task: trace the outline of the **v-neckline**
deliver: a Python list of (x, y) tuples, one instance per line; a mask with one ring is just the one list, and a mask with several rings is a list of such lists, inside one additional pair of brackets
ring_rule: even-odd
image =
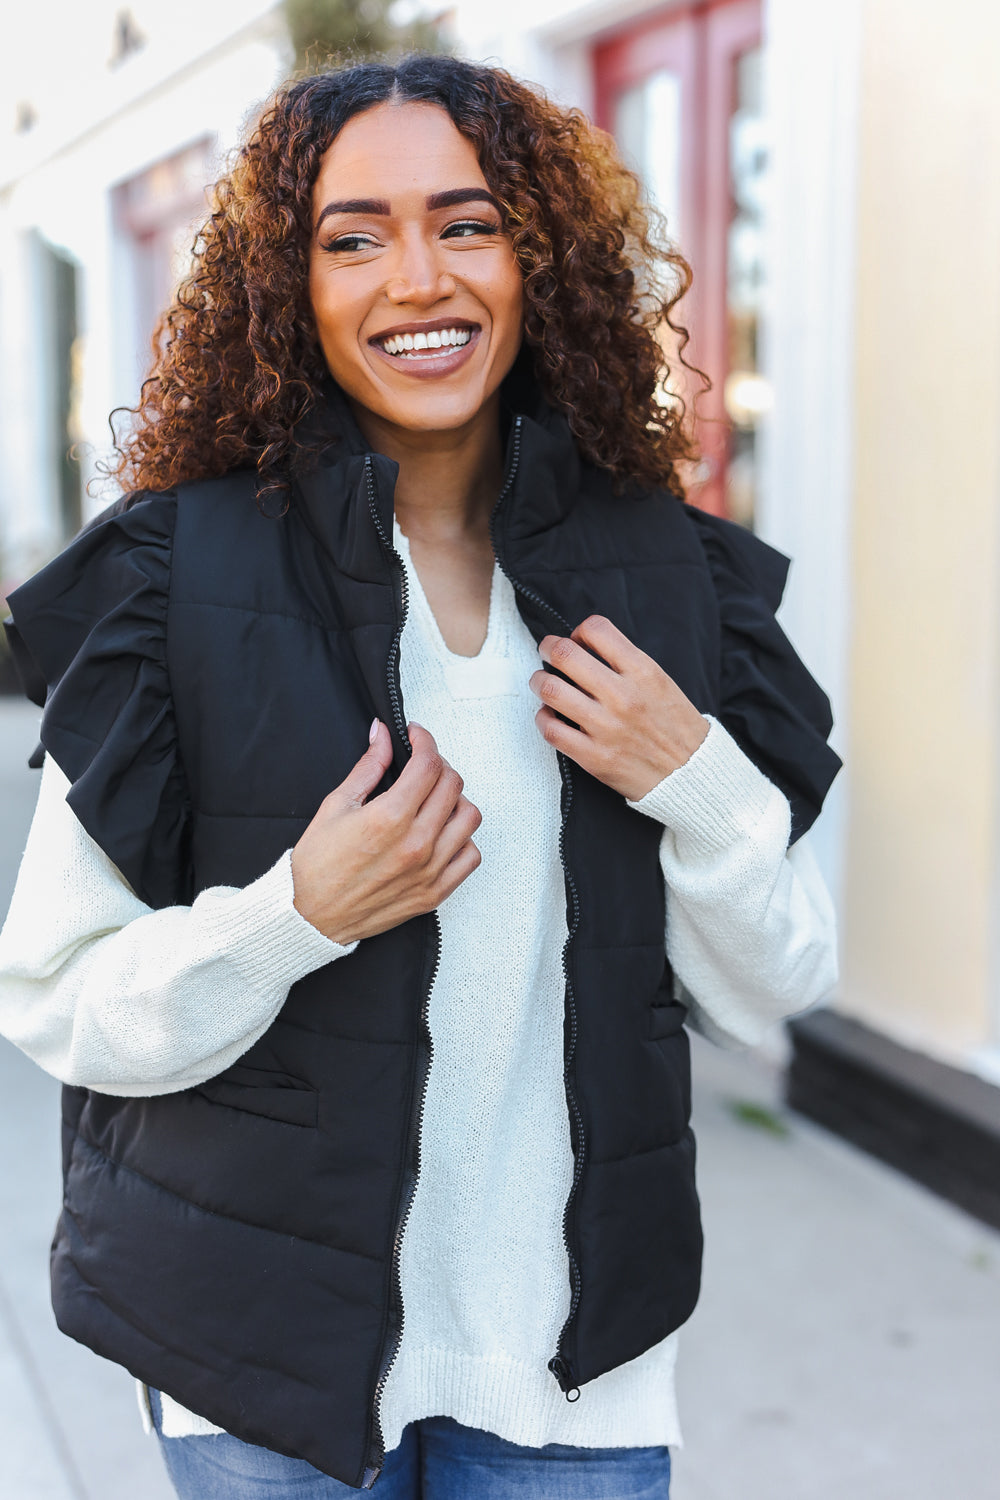
[(494, 656), (496, 649), (496, 637), (499, 626), (498, 568), (495, 560), (492, 573), (486, 635), (478, 651), (473, 656), (453, 651), (446, 643), (435, 615), (427, 597), (411, 554), (408, 539), (399, 526), (398, 519), (394, 517), (393, 525), (395, 542), (403, 557), (409, 578), (411, 593), (437, 651), (449, 662), (470, 663)]

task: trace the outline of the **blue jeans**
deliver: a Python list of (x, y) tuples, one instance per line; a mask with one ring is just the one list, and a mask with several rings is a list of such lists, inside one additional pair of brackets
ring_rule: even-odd
[[(541, 1448), (522, 1447), (446, 1418), (429, 1418), (407, 1425), (399, 1445), (386, 1456), (384, 1468), (372, 1491), (374, 1500), (587, 1500), (669, 1500), (670, 1458), (667, 1447), (591, 1449), (552, 1444)], [(303, 1460), (289, 1458), (262, 1447), (247, 1444), (229, 1435), (164, 1438), (160, 1432), (160, 1404), (157, 1392), (150, 1391), (153, 1416), (167, 1468), (179, 1500), (329, 1500), (360, 1492), (323, 1474)]]

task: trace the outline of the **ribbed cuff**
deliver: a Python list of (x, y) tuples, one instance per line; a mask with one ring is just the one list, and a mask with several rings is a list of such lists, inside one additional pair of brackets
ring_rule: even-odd
[(217, 906), (202, 913), (207, 926), (219, 926), (219, 951), (225, 950), (239, 969), (257, 989), (289, 988), (293, 983), (326, 964), (355, 950), (356, 942), (344, 946), (326, 937), (300, 914), (293, 904), (294, 888), (291, 866), (291, 850), (287, 850), (270, 870), (242, 890), (220, 892)]
[(627, 804), (671, 829), (693, 853), (711, 854), (752, 833), (775, 807), (775, 799), (785, 802), (783, 794), (755, 767), (720, 722), (708, 715), (710, 728), (708, 734), (686, 763), (670, 773), (641, 799)]

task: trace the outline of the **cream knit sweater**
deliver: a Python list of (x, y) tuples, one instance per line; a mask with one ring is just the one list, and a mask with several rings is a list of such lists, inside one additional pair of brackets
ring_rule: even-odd
[[(484, 817), (476, 837), (483, 863), (441, 906), (442, 957), (429, 1008), (434, 1050), (423, 1125), (421, 1175), (401, 1254), (406, 1327), (380, 1412), (389, 1449), (409, 1420), (443, 1414), (527, 1445), (630, 1446), (679, 1443), (673, 1379), (677, 1335), (585, 1387), (579, 1401), (567, 1404), (546, 1367), (568, 1308), (569, 1284), (561, 1217), (573, 1172), (562, 1073), (564, 887), (558, 852), (560, 778), (556, 758), (533, 724), (538, 702), (526, 684), (539, 659), (506, 577), (494, 569), (487, 639), (476, 658), (456, 657), (444, 644), (397, 524), (394, 537), (409, 572), (411, 604), (401, 646), (401, 686), (408, 716), (429, 728)], [(137, 899), (65, 805), (66, 780), (49, 757), (10, 913), (0, 939), (0, 1030), (58, 1079), (116, 1095), (160, 1094), (199, 1084), (237, 1060), (271, 1024), (293, 981), (353, 949), (329, 942), (294, 911), (289, 854), (245, 890), (218, 888), (202, 893), (191, 907), (152, 912)], [(660, 856), (668, 891), (667, 949), (697, 1028), (721, 1042), (755, 1043), (771, 1023), (826, 996), (836, 979), (832, 905), (804, 840), (788, 851), (788, 803), (715, 722), (694, 756), (633, 807), (664, 824)], [(164, 1432), (177, 1436), (218, 1430), (165, 1398)]]

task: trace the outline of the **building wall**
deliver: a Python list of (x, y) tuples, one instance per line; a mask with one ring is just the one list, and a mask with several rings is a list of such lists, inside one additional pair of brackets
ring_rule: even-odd
[[(10, 585), (39, 565), (64, 539), (58, 511), (57, 483), (43, 421), (50, 380), (39, 336), (47, 321), (36, 283), (34, 247), (40, 241), (74, 260), (79, 270), (78, 398), (74, 432), (85, 482), (91, 484), (84, 515), (94, 514), (108, 499), (95, 467), (109, 452), (108, 412), (136, 403), (147, 331), (137, 326), (127, 243), (114, 219), (115, 187), (206, 136), (214, 140), (217, 169), (236, 142), (245, 119), (282, 76), (289, 61), (273, 5), (251, 4), (242, 8), (227, 0), (199, 28), (195, 0), (180, 0), (168, 25), (153, 5), (133, 8), (148, 37), (145, 49), (109, 72), (105, 60), (113, 5), (70, 9), (66, 44), (55, 50), (54, 72), (6, 79), (9, 96), (30, 98), (39, 110), (37, 126), (21, 138), (5, 138), (0, 156), (0, 392), (0, 432), (6, 459), (0, 475), (0, 578)], [(49, 57), (40, 37), (31, 57)]]
[(851, 542), (854, 433), (853, 383), (856, 256), (857, 122), (861, 0), (766, 0), (764, 13), (767, 105), (771, 131), (772, 172), (767, 253), (768, 278), (763, 361), (773, 392), (773, 405), (762, 431), (762, 491), (756, 523), (761, 534), (794, 560), (780, 617), (797, 648), (832, 699), (835, 721), (832, 740), (845, 763), (811, 837), (839, 910), (843, 910), (845, 824), (851, 774), (849, 699), (851, 603)]
[(457, 46), (462, 55), (503, 66), (520, 77), (547, 88), (559, 101), (591, 112), (594, 103), (590, 50), (597, 38), (654, 12), (663, 14), (682, 5), (685, 0), (582, 0), (509, 0), (502, 6), (483, 5), (482, 0), (457, 0), (451, 10)]
[(844, 1006), (898, 1036), (946, 1056), (966, 1057), (997, 1044), (995, 917), (997, 906), (998, 640), (1000, 575), (1000, 10), (991, 0), (866, 0), (862, 14), (856, 316), (853, 625), (849, 702), (851, 782), (847, 851)]

